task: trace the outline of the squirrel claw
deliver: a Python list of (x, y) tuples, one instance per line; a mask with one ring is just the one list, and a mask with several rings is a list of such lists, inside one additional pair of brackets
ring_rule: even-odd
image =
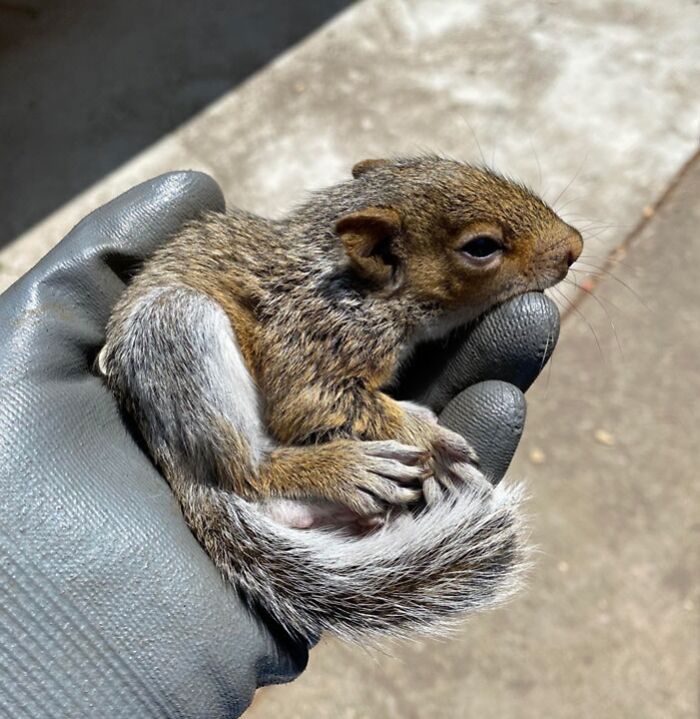
[(459, 463), (452, 463), (447, 468), (451, 478), (455, 481), (459, 483), (479, 481), (483, 480), (483, 475), (479, 469), (473, 464), (465, 462)]

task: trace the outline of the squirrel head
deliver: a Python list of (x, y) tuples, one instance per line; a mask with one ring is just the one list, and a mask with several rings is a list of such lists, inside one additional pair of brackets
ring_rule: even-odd
[(341, 241), (351, 267), (373, 292), (430, 305), (448, 313), (460, 312), (480, 314), (493, 305), (523, 292), (548, 288), (562, 280), (581, 252), (583, 244), (580, 233), (561, 219), (545, 202), (522, 185), (507, 179), (490, 170), (447, 159), (431, 158), (362, 161), (353, 167), (353, 196), (360, 199), (363, 205), (336, 218), (335, 230)]

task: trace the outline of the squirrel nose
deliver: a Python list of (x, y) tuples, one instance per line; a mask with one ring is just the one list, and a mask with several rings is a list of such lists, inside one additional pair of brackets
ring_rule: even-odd
[(568, 247), (566, 260), (567, 262), (567, 266), (570, 267), (574, 264), (581, 254), (583, 247), (583, 241), (581, 235), (578, 231), (574, 230), (567, 238), (567, 245)]

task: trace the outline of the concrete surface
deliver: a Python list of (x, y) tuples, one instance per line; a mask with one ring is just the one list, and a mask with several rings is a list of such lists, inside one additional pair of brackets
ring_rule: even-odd
[[(362, 157), (430, 150), (490, 163), (532, 184), (584, 230), (588, 245), (574, 278), (587, 288), (598, 266), (605, 280), (567, 319), (555, 359), (531, 393), (529, 426), (510, 475), (530, 481), (533, 534), (541, 550), (527, 590), (507, 608), (475, 618), (447, 643), (418, 642), (379, 653), (324, 642), (313, 652), (308, 672), (293, 685), (262, 690), (246, 716), (255, 719), (278, 717), (445, 717), (683, 719), (698, 716), (700, 571), (697, 464), (697, 403), (700, 389), (697, 264), (700, 259), (700, 166), (693, 161), (672, 192), (664, 194), (699, 147), (700, 111), (700, 5), (686, 0), (519, 3), (512, 0), (363, 0), (220, 100), (33, 227), (0, 253), (0, 290), (28, 268), (87, 212), (134, 183), (166, 170), (192, 167), (208, 171), (220, 181), (230, 203), (278, 216), (308, 189), (347, 176), (351, 164)], [(606, 257), (631, 235), (630, 247), (617, 252), (618, 264), (603, 267)], [(577, 296), (572, 282), (567, 297)]]
[(221, 96), (231, 91), (238, 83), (347, 5), (351, 0), (295, 0), (294, 4), (275, 0), (207, 0), (101, 0), (22, 0), (0, 3), (0, 160), (5, 185), (0, 196), (0, 247)]
[(700, 286), (696, 280), (700, 257), (700, 160), (699, 156), (647, 226), (637, 235), (612, 272), (565, 323), (553, 362), (529, 393), (529, 415), (525, 434), (508, 477), (528, 479), (533, 540), (539, 550), (528, 588), (506, 607), (472, 619), (452, 640), (393, 646), (385, 655), (325, 641), (312, 653), (307, 672), (292, 685), (262, 689), (245, 718), (392, 719), (495, 717), (506, 719), (589, 719), (695, 719), (699, 716), (700, 640), (700, 483), (698, 479), (698, 401), (700, 397)]
[(166, 170), (192, 167), (211, 172), (221, 183), (229, 202), (256, 211), (278, 215), (311, 188), (346, 177), (353, 162), (362, 157), (431, 150), (480, 161), (475, 135), (488, 162), (532, 184), (586, 231), (590, 241), (583, 262), (594, 264), (636, 224), (645, 205), (654, 201), (698, 144), (700, 104), (700, 6), (686, 0), (622, 2), (580, 0), (564, 3), (521, 3), (510, 0), (367, 0), (356, 4), (231, 93), (29, 231), (0, 255), (0, 289), (31, 265), (85, 213), (137, 181)]

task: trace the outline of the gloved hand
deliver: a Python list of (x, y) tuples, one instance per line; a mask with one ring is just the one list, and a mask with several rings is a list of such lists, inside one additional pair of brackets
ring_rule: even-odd
[[(257, 686), (291, 679), (306, 667), (307, 647), (293, 644), (281, 630), (250, 611), (220, 575), (188, 530), (173, 497), (136, 438), (126, 429), (112, 396), (91, 369), (112, 306), (138, 263), (183, 223), (203, 211), (224, 209), (219, 187), (205, 175), (187, 172), (165, 175), (138, 186), (85, 218), (60, 244), (0, 298), (0, 715), (16, 719), (54, 717), (197, 718), (236, 717), (247, 707)], [(459, 341), (422, 350), (407, 376), (402, 393), (442, 410), (441, 421), (464, 433), (481, 454), (483, 468), (494, 481), (501, 478), (522, 432), (525, 404), (521, 393), (535, 377), (555, 343), (558, 327), (557, 311), (542, 295), (531, 295), (499, 308)]]

